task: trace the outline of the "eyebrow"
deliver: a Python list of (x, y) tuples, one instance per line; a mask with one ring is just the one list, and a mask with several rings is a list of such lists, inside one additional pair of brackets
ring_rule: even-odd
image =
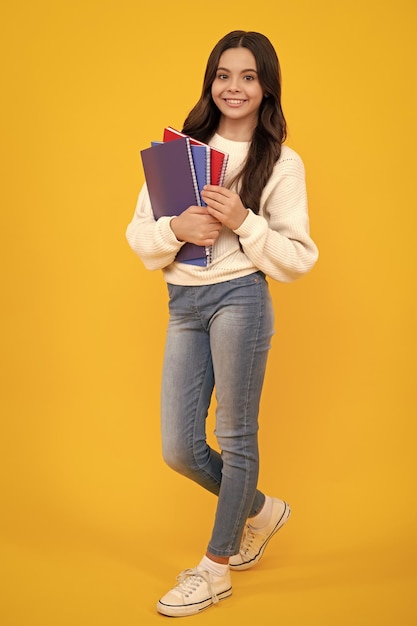
[[(257, 70), (256, 70), (252, 68), (249, 68), (242, 70), (241, 73), (252, 72), (257, 73)], [(218, 66), (217, 71), (221, 70), (229, 72), (231, 71), (227, 68), (223, 67), (219, 67)]]

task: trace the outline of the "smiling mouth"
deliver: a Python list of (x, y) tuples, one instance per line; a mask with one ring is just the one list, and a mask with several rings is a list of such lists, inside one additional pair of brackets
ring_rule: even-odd
[(225, 99), (225, 102), (230, 105), (235, 106), (243, 104), (243, 103), (247, 101), (243, 99)]

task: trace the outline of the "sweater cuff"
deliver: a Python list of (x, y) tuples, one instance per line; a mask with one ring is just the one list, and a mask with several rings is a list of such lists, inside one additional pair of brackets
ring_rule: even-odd
[(259, 225), (259, 216), (255, 215), (251, 209), (247, 209), (247, 215), (242, 224), (236, 229), (233, 231), (240, 237), (247, 237), (253, 234), (255, 229), (257, 229)]
[(177, 216), (163, 216), (158, 219), (158, 225), (165, 244), (167, 246), (172, 250), (179, 250), (183, 246), (185, 242), (178, 240), (175, 235), (170, 225), (172, 220)]

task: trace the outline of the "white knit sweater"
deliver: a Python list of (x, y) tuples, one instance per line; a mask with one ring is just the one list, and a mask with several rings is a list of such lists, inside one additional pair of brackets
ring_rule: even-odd
[[(309, 271), (317, 261), (318, 251), (309, 234), (309, 220), (304, 167), (300, 156), (290, 148), (283, 145), (280, 157), (262, 194), (259, 215), (250, 210), (242, 225), (234, 231), (223, 227), (213, 249), (212, 263), (206, 267), (175, 262), (174, 258), (183, 243), (178, 241), (170, 227), (171, 217), (163, 217), (155, 221), (152, 211), (146, 184), (141, 189), (133, 218), (127, 229), (127, 240), (133, 250), (141, 259), (147, 269), (154, 270), (161, 269), (167, 282), (180, 285), (206, 285), (233, 279), (260, 270), (273, 279), (283, 282), (291, 282)], [(216, 134), (209, 143), (230, 155), (224, 185), (228, 184), (240, 168), (247, 154), (249, 143), (228, 140)]]

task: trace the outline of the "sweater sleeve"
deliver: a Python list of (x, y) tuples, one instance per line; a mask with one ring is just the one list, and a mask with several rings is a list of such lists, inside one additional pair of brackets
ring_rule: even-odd
[(172, 217), (161, 217), (156, 221), (153, 214), (146, 184), (144, 184), (139, 194), (135, 212), (131, 221), (127, 228), (126, 235), (127, 240), (131, 248), (140, 258), (148, 270), (157, 270), (168, 266), (173, 262), (177, 253), (184, 243), (177, 240), (170, 226)]
[(291, 155), (278, 162), (261, 198), (261, 211), (259, 216), (250, 210), (242, 225), (235, 231), (239, 238), (245, 253), (258, 268), (277, 281), (291, 282), (305, 274), (314, 266), (318, 257), (318, 250), (309, 233), (309, 220), (304, 168), (301, 158), (292, 151)]

